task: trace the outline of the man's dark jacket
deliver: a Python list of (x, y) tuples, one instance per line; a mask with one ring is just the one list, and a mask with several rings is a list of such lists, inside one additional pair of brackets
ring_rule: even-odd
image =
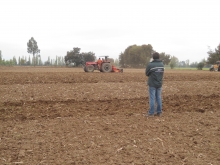
[(150, 87), (161, 88), (162, 86), (163, 79), (164, 69), (164, 65), (162, 61), (158, 59), (156, 59), (154, 60), (148, 64), (147, 68), (146, 66), (146, 70), (145, 73), (147, 77), (148, 75), (148, 84)]

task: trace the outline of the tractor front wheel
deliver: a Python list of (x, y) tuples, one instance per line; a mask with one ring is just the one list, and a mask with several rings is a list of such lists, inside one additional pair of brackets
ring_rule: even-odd
[(104, 72), (111, 72), (112, 70), (112, 65), (109, 63), (103, 63), (101, 67), (101, 70)]
[(88, 65), (87, 67), (86, 65), (86, 70), (89, 72), (93, 72), (94, 70), (94, 66), (92, 65)]

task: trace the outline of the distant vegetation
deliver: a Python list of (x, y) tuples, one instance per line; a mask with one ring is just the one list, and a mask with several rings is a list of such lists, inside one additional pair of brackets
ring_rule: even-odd
[[(142, 46), (133, 45), (126, 48), (124, 52), (119, 55), (119, 63), (122, 67), (126, 67), (141, 68), (146, 67), (146, 66), (150, 61), (152, 57), (153, 52), (155, 52), (156, 51), (152, 49), (154, 48), (149, 44), (147, 45), (140, 45)], [(169, 64), (170, 60), (171, 60), (171, 56), (162, 52), (161, 54), (160, 52), (160, 57), (164, 64)]]
[(67, 52), (67, 54), (64, 59), (65, 59), (65, 64), (68, 65), (73, 64), (73, 62), (75, 66), (79, 66), (79, 65), (83, 64), (88, 61), (95, 61), (96, 59), (95, 54), (93, 52), (89, 52), (85, 53), (87, 52), (80, 53), (80, 51), (81, 49), (77, 47), (76, 47), (74, 48), (73, 49), (73, 50)]
[[(4, 60), (1, 49), (0, 52), (0, 65), (9, 66), (19, 65), (20, 66), (75, 66), (79, 66), (83, 64), (88, 61), (93, 61), (97, 60), (94, 52), (80, 52), (81, 48), (75, 47), (71, 50), (66, 52), (68, 53), (64, 56), (58, 56), (54, 59), (48, 57), (48, 60), (43, 62), (41, 59), (40, 50), (37, 45), (36, 41), (32, 36), (27, 45), (27, 52), (34, 56), (30, 57), (23, 56), (16, 59), (15, 55), (11, 60)], [(124, 51), (119, 54), (118, 59), (109, 58), (110, 61), (116, 65), (125, 68), (145, 68), (148, 63), (152, 60), (152, 54), (157, 50), (153, 50), (153, 47), (149, 44), (147, 45), (140, 45), (142, 46), (134, 45), (128, 46)], [(160, 58), (167, 67), (168, 65), (171, 69), (178, 68), (196, 68), (201, 70), (205, 67), (208, 68), (212, 63), (213, 65), (216, 61), (220, 61), (220, 43), (215, 50), (208, 49), (208, 56), (207, 60), (203, 59), (202, 61), (198, 62), (194, 62), (190, 63), (188, 59), (184, 61), (180, 61), (177, 57), (167, 54), (164, 52), (160, 52)]]

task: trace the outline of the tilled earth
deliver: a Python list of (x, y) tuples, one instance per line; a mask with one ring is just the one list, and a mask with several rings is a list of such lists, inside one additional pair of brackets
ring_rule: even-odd
[(110, 165), (114, 164), (123, 165), (213, 165), (220, 165), (220, 72), (166, 70), (164, 75), (163, 94), (163, 117), (144, 118), (148, 110), (148, 89), (146, 84), (147, 78), (144, 73), (145, 69), (124, 69), (124, 73), (84, 73), (83, 69), (65, 68), (11, 67), (0, 67), (0, 164), (51, 165), (82, 165), (87, 164), (102, 165)]

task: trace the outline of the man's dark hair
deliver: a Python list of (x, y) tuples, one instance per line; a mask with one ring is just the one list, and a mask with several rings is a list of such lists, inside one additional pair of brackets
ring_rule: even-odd
[(160, 53), (157, 52), (153, 53), (153, 59), (159, 59), (159, 54)]

